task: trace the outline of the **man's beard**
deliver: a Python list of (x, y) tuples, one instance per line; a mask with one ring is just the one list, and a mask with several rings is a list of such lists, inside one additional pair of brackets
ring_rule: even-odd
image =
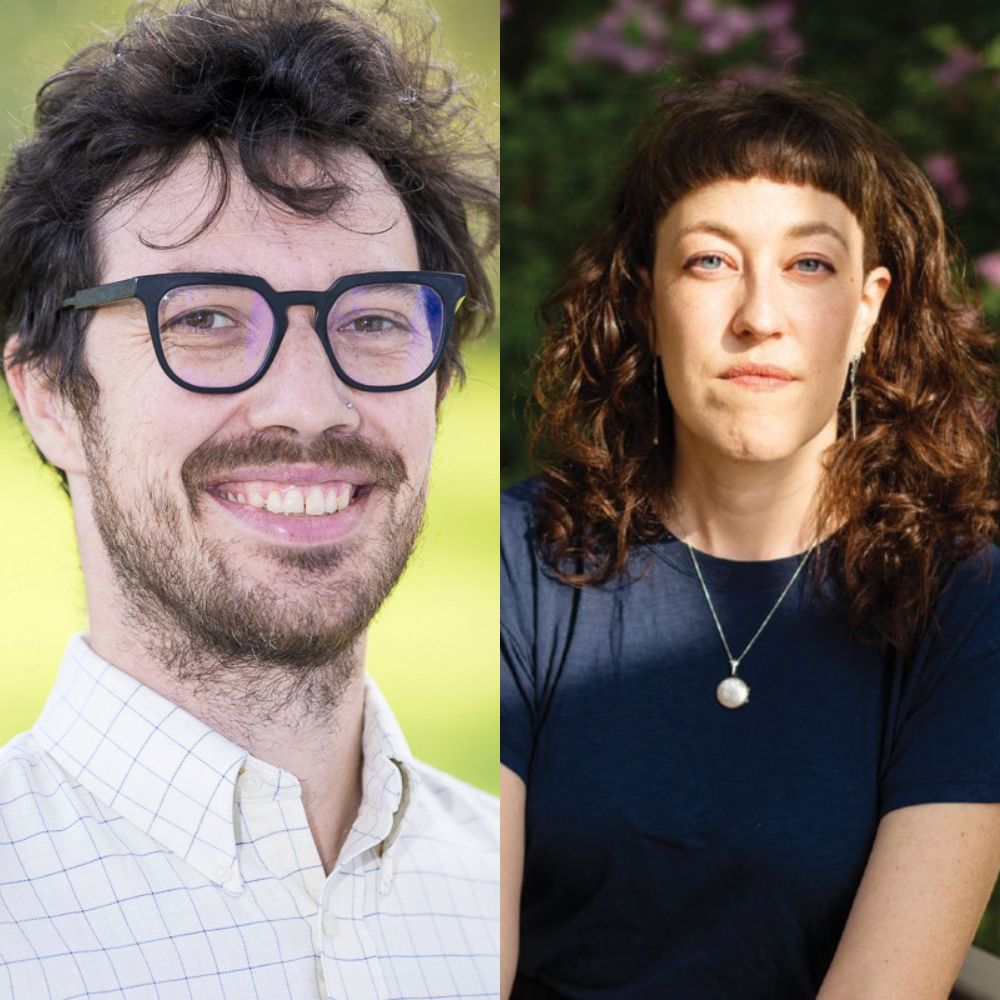
[(261, 563), (272, 568), (274, 584), (241, 578), (220, 541), (196, 539), (184, 531), (184, 507), (155, 482), (146, 482), (124, 510), (113, 484), (125, 480), (121, 469), (113, 470), (98, 406), (86, 422), (85, 443), (95, 521), (116, 576), (128, 621), (139, 645), (176, 679), (204, 698), (266, 720), (295, 702), (308, 714), (323, 714), (338, 703), (348, 682), (360, 668), (358, 641), (402, 573), (421, 527), (427, 484), (410, 484), (400, 455), (353, 436), (325, 436), (304, 449), (288, 438), (258, 434), (223, 443), (205, 443), (188, 457), (181, 470), (191, 528), (202, 521), (203, 505), (213, 503), (204, 490), (209, 478), (241, 466), (275, 463), (348, 466), (374, 479), (368, 502), (380, 501), (389, 511), (377, 536), (297, 549), (261, 541), (243, 543), (245, 551), (259, 550)]

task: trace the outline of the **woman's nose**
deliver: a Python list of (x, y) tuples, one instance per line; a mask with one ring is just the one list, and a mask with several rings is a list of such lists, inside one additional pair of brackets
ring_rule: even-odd
[(762, 339), (780, 335), (785, 332), (785, 319), (777, 277), (751, 273), (745, 276), (740, 283), (741, 295), (733, 319), (733, 332), (738, 336)]

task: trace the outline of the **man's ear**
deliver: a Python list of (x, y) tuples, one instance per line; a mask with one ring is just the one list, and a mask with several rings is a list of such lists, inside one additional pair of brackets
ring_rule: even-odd
[(13, 360), (19, 340), (16, 336), (8, 341), (4, 353), (4, 365), (7, 381), (22, 417), (37, 447), (51, 464), (68, 473), (84, 474), (86, 469), (77, 413), (37, 365), (15, 364)]

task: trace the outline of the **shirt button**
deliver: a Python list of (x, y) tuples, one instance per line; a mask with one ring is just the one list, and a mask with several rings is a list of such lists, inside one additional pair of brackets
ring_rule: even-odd
[(242, 787), (245, 792), (251, 795), (257, 794), (261, 791), (263, 784), (259, 776), (253, 773), (246, 773), (242, 780)]
[(225, 883), (230, 880), (232, 873), (232, 865), (227, 861), (218, 861), (212, 863), (210, 870), (213, 880), (220, 883)]
[(336, 918), (333, 914), (326, 914), (323, 919), (323, 926), (324, 934), (328, 937), (333, 937), (337, 934), (338, 926), (338, 922)]

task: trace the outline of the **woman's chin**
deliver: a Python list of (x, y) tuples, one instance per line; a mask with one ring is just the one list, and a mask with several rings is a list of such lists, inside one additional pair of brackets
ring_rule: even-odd
[(815, 413), (805, 414), (790, 409), (777, 412), (773, 409), (749, 408), (712, 414), (711, 408), (706, 406), (689, 421), (678, 420), (676, 426), (677, 457), (682, 462), (689, 460), (698, 463), (714, 460), (763, 464), (782, 463), (797, 458), (820, 460), (823, 453), (836, 439), (837, 430), (835, 412), (827, 420)]
[(725, 457), (735, 461), (760, 464), (768, 464), (782, 462), (791, 458), (800, 450), (793, 447), (783, 448), (779, 445), (772, 442), (748, 444), (737, 448), (730, 448), (725, 451)]
[(721, 458), (740, 462), (765, 464), (780, 463), (809, 454), (818, 456), (825, 444), (818, 447), (815, 437), (804, 440), (800, 437), (790, 438), (786, 429), (775, 428), (771, 431), (756, 434), (740, 433), (718, 439), (706, 447), (696, 449), (704, 456), (714, 450)]

